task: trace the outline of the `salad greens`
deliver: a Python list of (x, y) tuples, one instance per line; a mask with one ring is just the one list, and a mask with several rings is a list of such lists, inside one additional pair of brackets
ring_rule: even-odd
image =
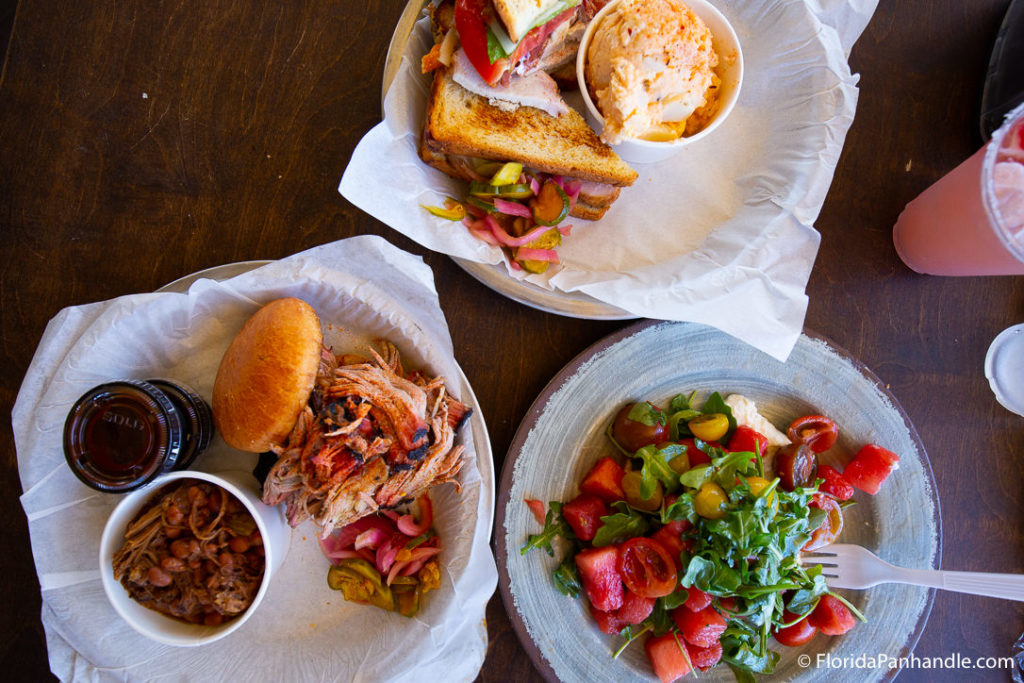
[[(644, 512), (623, 501), (615, 502), (591, 544), (597, 548), (651, 533), (671, 522), (687, 521), (693, 528), (683, 536), (689, 540), (680, 555), (680, 569), (676, 591), (656, 600), (654, 612), (642, 623), (622, 629), (627, 645), (643, 633), (664, 634), (674, 627), (669, 613), (687, 599), (687, 589), (693, 587), (711, 595), (716, 608), (727, 618), (727, 629), (720, 639), (724, 660), (741, 680), (752, 680), (751, 674), (772, 674), (780, 655), (768, 647), (773, 632), (796, 621), (785, 622), (784, 609), (804, 619), (823, 595), (831, 593), (863, 621), (863, 616), (843, 598), (829, 591), (819, 565), (801, 567), (798, 554), (828, 513), (810, 505), (820, 480), (810, 487), (784, 491), (776, 478), (764, 485), (764, 467), (760, 453), (728, 451), (698, 439), (695, 446), (711, 460), (680, 473), (667, 464), (686, 450), (683, 445), (646, 446), (631, 454), (619, 447), (641, 471), (643, 496), (649, 498), (659, 482), (666, 494), (659, 509)], [(730, 434), (737, 424), (729, 407), (717, 392), (710, 395), (699, 410), (693, 406), (695, 393), (675, 395), (660, 419), (657, 409), (641, 401), (629, 415), (636, 421), (667, 419), (673, 442), (691, 436), (686, 423), (701, 414), (722, 413), (729, 418)], [(521, 552), (540, 546), (553, 555), (551, 540), (561, 536), (569, 547), (565, 560), (556, 568), (556, 588), (575, 598), (581, 586), (572, 559), (583, 546), (561, 516), (561, 503), (551, 502), (543, 530), (529, 537)], [(709, 481), (721, 487), (728, 499), (723, 516), (716, 520), (699, 515), (693, 503), (698, 490)], [(760, 479), (756, 494), (750, 483), (755, 478)]]

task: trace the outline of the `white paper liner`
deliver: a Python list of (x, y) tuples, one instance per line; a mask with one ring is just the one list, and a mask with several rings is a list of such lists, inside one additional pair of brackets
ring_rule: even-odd
[[(715, 134), (688, 147), (673, 158), (653, 165), (636, 166), (640, 176), (599, 222), (572, 220), (575, 229), (559, 249), (562, 266), (536, 276), (508, 268), (508, 276), (559, 292), (581, 292), (641, 317), (701, 322), (715, 326), (784, 361), (801, 331), (807, 305), (805, 289), (821, 238), (812, 226), (824, 202), (857, 102), (856, 78), (851, 74), (845, 56), (875, 10), (877, 0), (773, 0), (762, 3), (739, 3), (734, 0), (717, 4), (738, 34), (744, 55), (745, 77), (737, 106)], [(366, 134), (355, 150), (339, 186), (339, 192), (358, 207), (430, 249), (474, 262), (497, 265), (505, 261), (501, 251), (471, 236), (461, 224), (431, 217), (420, 205), (441, 205), (444, 196), (462, 196), (465, 185), (420, 162), (417, 153), (430, 77), (419, 73), (420, 58), (431, 42), (426, 18), (421, 20), (408, 41), (401, 65), (385, 100), (385, 120)]]
[[(201, 278), (185, 293), (140, 294), (63, 310), (48, 325), (14, 406), (13, 425), (33, 552), (42, 590), (42, 617), (52, 671), (63, 680), (192, 680), (238, 678), (266, 680), (473, 680), (486, 653), (485, 605), (496, 587), (497, 573), (488, 543), (493, 515), (493, 466), (488, 445), (474, 447), (471, 425), (484, 426), (479, 411), (459, 433), (467, 452), (460, 495), (450, 483), (431, 490), (443, 548), (441, 588), (427, 594), (419, 614), (412, 619), (343, 601), (341, 594), (326, 587), (327, 562), (317, 547), (315, 529), (309, 521), (292, 532), (291, 549), (258, 610), (241, 629), (220, 641), (192, 649), (159, 645), (134, 632), (109, 605), (99, 581), (98, 542), (106, 518), (121, 497), (94, 491), (77, 481), (64, 461), (61, 442), (64, 420), (73, 402), (92, 386), (113, 379), (168, 376), (190, 386), (209, 401), (219, 360), (233, 336), (260, 304), (282, 296), (299, 296), (315, 307), (325, 326), (325, 342), (340, 350), (364, 348), (367, 341), (384, 337), (398, 345), (405, 365), (445, 376), (454, 394), (462, 399), (473, 393), (455, 362), (450, 338), (428, 266), (378, 237), (363, 236), (318, 247), (221, 282)], [(218, 435), (193, 467), (204, 470), (251, 469), (257, 456), (230, 449)]]

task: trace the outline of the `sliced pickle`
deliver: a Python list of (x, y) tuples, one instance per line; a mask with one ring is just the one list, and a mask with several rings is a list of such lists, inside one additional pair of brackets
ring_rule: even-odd
[[(526, 245), (527, 248), (540, 249), (553, 249), (561, 244), (561, 234), (556, 228), (552, 228), (544, 233), (539, 237)], [(514, 253), (515, 260), (528, 272), (533, 273), (542, 273), (546, 271), (550, 265), (550, 262), (537, 260), (525, 259), (520, 259), (515, 256), (519, 251), (517, 248)]]
[(534, 220), (537, 224), (545, 226), (556, 226), (567, 218), (571, 209), (571, 202), (565, 191), (558, 183), (549, 180), (542, 185), (537, 197), (530, 202)]
[(390, 611), (395, 611), (395, 602), (391, 589), (385, 585), (380, 574), (374, 566), (364, 560), (356, 558), (342, 559), (328, 570), (328, 584), (331, 589), (341, 591), (345, 599), (349, 601), (368, 604)]
[(497, 210), (492, 203), (471, 195), (466, 197), (465, 202), (488, 213), (495, 213)]
[(521, 163), (513, 162), (508, 162), (501, 166), (501, 168), (495, 173), (491, 179), (491, 185), (498, 186), (510, 185), (518, 183), (519, 179), (522, 174), (523, 166)]
[(531, 197), (533, 193), (529, 185), (523, 184), (510, 184), (498, 186), (483, 182), (471, 181), (469, 191), (471, 195), (479, 197), (499, 197), (509, 199), (519, 199)]

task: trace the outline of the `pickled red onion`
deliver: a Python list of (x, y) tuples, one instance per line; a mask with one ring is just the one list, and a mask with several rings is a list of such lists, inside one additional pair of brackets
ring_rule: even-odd
[(502, 213), (527, 218), (532, 218), (532, 213), (529, 207), (520, 203), (495, 197), (493, 201), (495, 208)]
[(512, 247), (522, 247), (537, 239), (551, 228), (544, 226), (538, 226), (521, 237), (515, 238), (507, 233), (493, 216), (489, 215), (484, 219), (486, 224), (496, 239), (504, 245)]
[(544, 261), (555, 263), (559, 263), (558, 255), (554, 249), (535, 249), (523, 247), (517, 250), (516, 255), (517, 259), (527, 260)]

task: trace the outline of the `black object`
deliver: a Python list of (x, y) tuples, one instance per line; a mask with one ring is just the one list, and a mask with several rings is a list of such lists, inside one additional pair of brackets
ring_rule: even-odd
[(980, 111), (980, 127), (983, 140), (987, 141), (1002, 123), (1005, 115), (1024, 100), (1024, 0), (1011, 0), (993, 45), (983, 90)]

